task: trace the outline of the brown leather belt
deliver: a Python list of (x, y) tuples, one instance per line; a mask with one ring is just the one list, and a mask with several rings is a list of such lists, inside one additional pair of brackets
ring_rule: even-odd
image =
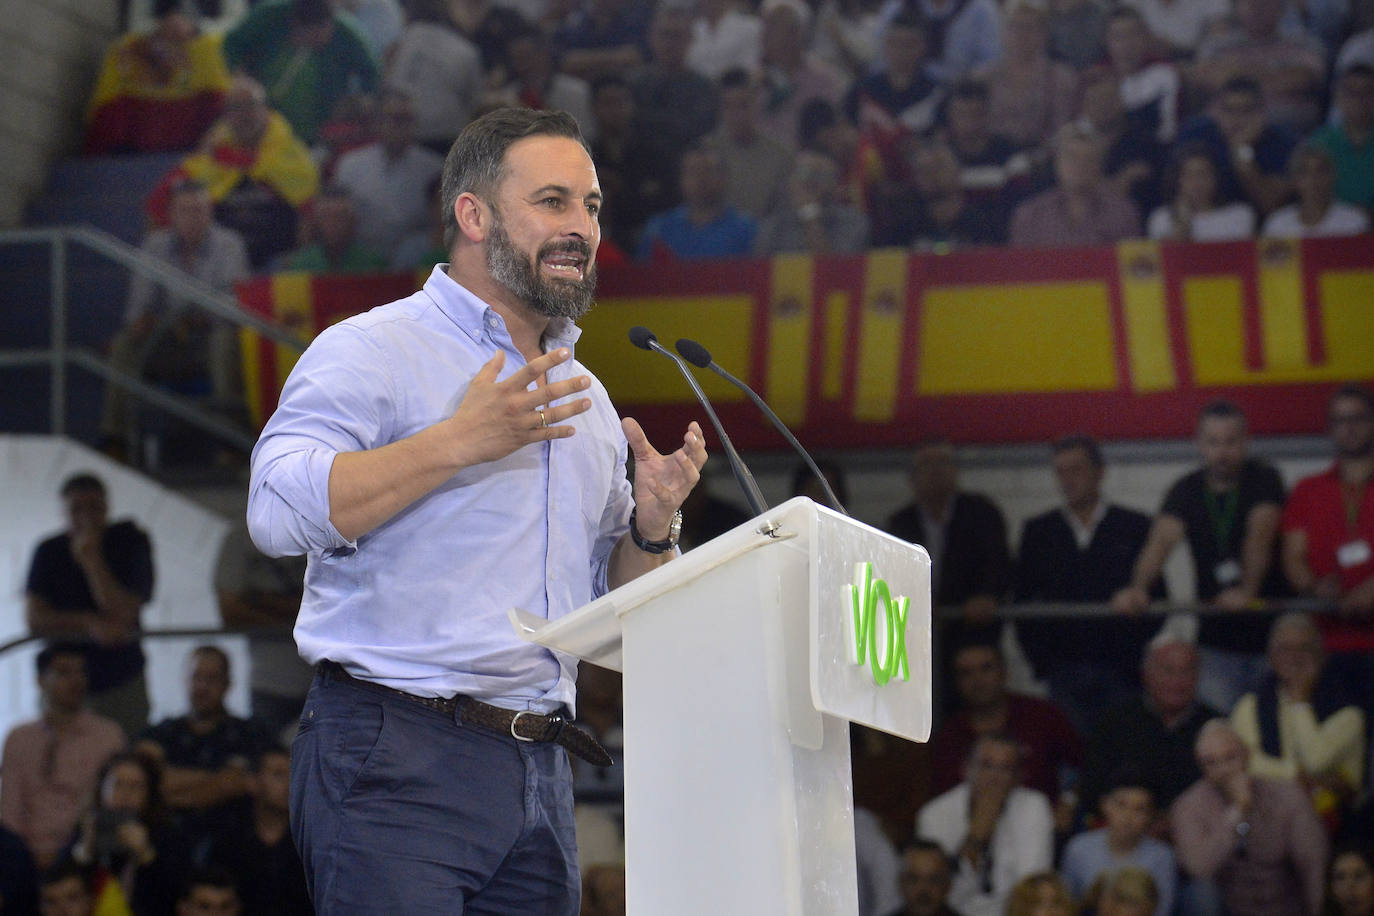
[(340, 664), (325, 660), (318, 665), (318, 670), (329, 678), (387, 695), (398, 697), (451, 717), (456, 714), (460, 722), (510, 736), (518, 741), (556, 743), (584, 761), (599, 767), (610, 767), (613, 762), (609, 754), (590, 734), (559, 713), (544, 715), (525, 710), (510, 710), (461, 695), (450, 698), (417, 696), (385, 685), (352, 677)]

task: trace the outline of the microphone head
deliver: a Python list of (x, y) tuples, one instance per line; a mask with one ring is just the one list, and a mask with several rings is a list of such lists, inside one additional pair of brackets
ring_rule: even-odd
[(678, 353), (689, 363), (699, 368), (707, 368), (712, 362), (711, 354), (702, 344), (686, 338), (677, 340), (675, 346)]
[(632, 344), (639, 348), (650, 351), (652, 343), (657, 342), (656, 336), (646, 328), (642, 326), (633, 326), (629, 332), (629, 338)]

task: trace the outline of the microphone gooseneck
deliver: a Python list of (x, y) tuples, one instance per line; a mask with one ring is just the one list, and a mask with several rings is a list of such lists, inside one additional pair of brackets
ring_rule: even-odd
[(638, 348), (659, 353), (673, 361), (687, 381), (718, 434), (731, 469), (754, 515), (763, 515), (769, 509), (753, 476), (739, 455), (705, 394), (680, 356), (663, 347), (652, 332), (641, 326), (634, 326), (629, 333), (629, 339)]
[(716, 363), (707, 349), (698, 342), (686, 338), (677, 340), (675, 347), (684, 360), (697, 367), (710, 369), (740, 389), (764, 414), (776, 429), (801, 457), (818, 480), (831, 507), (842, 514), (849, 515), (833, 491), (829, 483), (811, 456), (778, 416), (752, 388)]

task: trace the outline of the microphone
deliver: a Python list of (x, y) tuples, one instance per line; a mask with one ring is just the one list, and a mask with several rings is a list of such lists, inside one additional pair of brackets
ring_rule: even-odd
[(670, 359), (676, 364), (706, 412), (719, 437), (735, 478), (749, 503), (752, 513), (757, 516), (765, 513), (769, 508), (763, 497), (753, 476), (743, 462), (703, 391), (681, 358), (659, 344), (655, 335), (645, 327), (635, 326), (629, 332), (629, 339), (638, 348), (659, 353)]
[(699, 368), (708, 368), (742, 390), (802, 458), (820, 483), (830, 507), (845, 515), (849, 515), (835, 494), (826, 478), (807, 451), (778, 416), (757, 393), (741, 380), (717, 364), (703, 345), (690, 339), (679, 339), (674, 346), (686, 361)]

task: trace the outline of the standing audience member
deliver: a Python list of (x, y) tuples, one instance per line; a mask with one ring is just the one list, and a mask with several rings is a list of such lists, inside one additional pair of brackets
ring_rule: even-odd
[(67, 530), (40, 543), (33, 555), (26, 582), (26, 617), (30, 633), (41, 637), (89, 639), (95, 643), (87, 650), (86, 665), (91, 709), (118, 722), (127, 735), (135, 734), (147, 725), (149, 705), (144, 673), (145, 659), (138, 636), (142, 606), (152, 597), (154, 578), (152, 551), (148, 535), (131, 520), (109, 523), (107, 491), (100, 478), (84, 473), (66, 479), (60, 491), (67, 520)]
[(245, 912), (257, 916), (309, 916), (314, 912), (306, 888), (304, 870), (291, 838), (289, 827), (290, 758), (287, 752), (279, 747), (269, 746), (256, 757), (248, 782), (251, 808), (237, 808), (215, 825), (205, 853), (206, 861), (227, 870), (238, 878)]
[(1074, 916), (1076, 909), (1075, 901), (1064, 881), (1054, 871), (1044, 871), (1027, 875), (1015, 884), (1007, 902), (1005, 916)]
[(765, 257), (794, 251), (814, 254), (863, 252), (867, 244), (869, 225), (866, 213), (843, 200), (836, 165), (829, 157), (810, 151), (797, 153), (790, 179), (791, 197), (762, 220), (753, 244), (754, 253)]
[(190, 710), (185, 716), (166, 719), (144, 731), (135, 742), (136, 750), (157, 764), (161, 772), (161, 792), (164, 803), (176, 812), (191, 845), (201, 842), (217, 822), (242, 806), (248, 793), (249, 767), (266, 742), (257, 725), (229, 714), (223, 703), (230, 685), (230, 664), (228, 656), (216, 646), (206, 645), (193, 649), (187, 660), (187, 688)]
[(136, 916), (172, 916), (190, 864), (190, 851), (185, 839), (161, 803), (159, 770), (148, 758), (134, 753), (122, 753), (108, 760), (101, 773), (94, 805), (82, 819), (69, 855), (80, 865), (96, 870), (98, 880), (114, 882)]
[(1195, 645), (1161, 636), (1150, 644), (1141, 663), (1142, 694), (1108, 707), (1088, 734), (1086, 757), (1078, 787), (1082, 812), (1096, 813), (1116, 771), (1132, 765), (1153, 778), (1157, 809), (1165, 812), (1175, 799), (1201, 775), (1192, 750), (1202, 725), (1220, 713), (1198, 701), (1196, 696), (1199, 662)]
[(248, 14), (223, 37), (224, 57), (231, 70), (250, 75), (266, 87), (272, 107), (282, 113), (298, 137), (311, 144), (316, 142), (321, 126), (332, 116), (338, 103), (348, 95), (376, 91), (380, 74), (368, 43), (353, 18), (335, 10), (329, 0), (270, 0), (254, 5)]
[(372, 273), (384, 271), (388, 263), (386, 255), (362, 242), (358, 237), (359, 211), (349, 191), (340, 184), (325, 185), (310, 204), (308, 227), (311, 242), (282, 256), (277, 266), (277, 271), (302, 271), (314, 273)]
[(1073, 116), (1076, 103), (1077, 87), (1075, 72), (1067, 65), (1049, 57), (1049, 17), (1048, 0), (1012, 0), (1006, 7), (1004, 49), (999, 59), (981, 75), (990, 89), (990, 116), (1001, 132), (1020, 147), (1035, 148), (1047, 145)]
[(126, 34), (107, 50), (88, 107), (83, 153), (90, 155), (176, 151), (191, 149), (218, 115), (231, 79), (214, 35), (198, 34), (195, 18), (186, 14), (176, 0), (159, 0), (155, 5), (156, 25), (151, 31)]
[(1359, 206), (1335, 198), (1336, 175), (1331, 155), (1326, 149), (1311, 143), (1303, 143), (1294, 150), (1290, 163), (1289, 170), (1298, 200), (1271, 213), (1264, 222), (1262, 234), (1266, 236), (1294, 238), (1361, 235), (1370, 230), (1370, 215)]
[(705, 143), (718, 151), (725, 164), (727, 175), (725, 197), (727, 202), (742, 213), (756, 220), (760, 219), (787, 199), (789, 178), (792, 167), (791, 144), (770, 135), (759, 126), (759, 114), (761, 99), (758, 85), (746, 70), (734, 68), (720, 77), (720, 120), (718, 128), (705, 138)]
[(1186, 143), (1175, 148), (1164, 182), (1168, 202), (1154, 210), (1148, 217), (1146, 232), (1150, 238), (1173, 241), (1226, 241), (1250, 238), (1256, 233), (1256, 213), (1248, 203), (1240, 201), (1225, 202), (1219, 198), (1218, 167), (1207, 147), (1197, 143)]
[(952, 889), (953, 871), (950, 858), (939, 844), (932, 840), (918, 838), (908, 841), (901, 851), (901, 865), (898, 879), (903, 905), (886, 916), (962, 916), (950, 907), (948, 899)]
[(1104, 826), (1072, 836), (1064, 850), (1061, 871), (1075, 897), (1086, 901), (1093, 887), (1105, 877), (1122, 868), (1135, 867), (1143, 869), (1151, 876), (1156, 892), (1156, 904), (1146, 916), (1172, 916), (1174, 902), (1177, 868), (1173, 851), (1167, 844), (1148, 835), (1155, 822), (1156, 810), (1153, 790), (1142, 771), (1134, 767), (1125, 767), (1117, 772), (1099, 805)]
[(1189, 883), (1184, 888), (1185, 912), (1207, 912), (1203, 901), (1219, 900), (1228, 912), (1250, 916), (1316, 916), (1321, 906), (1328, 841), (1306, 795), (1292, 782), (1263, 779), (1248, 773), (1248, 748), (1224, 720), (1212, 720), (1202, 728), (1194, 750), (1204, 777), (1181, 795), (1171, 807), (1171, 821), (1177, 858)]
[(1345, 620), (1324, 620), (1328, 648), (1334, 651), (1366, 651), (1374, 646), (1366, 623), (1359, 619), (1374, 610), (1374, 484), (1374, 394), (1366, 387), (1351, 384), (1338, 389), (1327, 402), (1328, 433), (1336, 454), (1329, 470), (1302, 480), (1296, 485), (1283, 513), (1283, 566), (1289, 582), (1298, 594), (1335, 602)]
[(1022, 202), (1013, 213), (1009, 232), (1010, 243), (1015, 246), (1059, 246), (1108, 244), (1137, 236), (1140, 230), (1140, 217), (1133, 202), (1103, 176), (1103, 139), (1089, 128), (1070, 123), (1056, 135), (1054, 158), (1055, 187)]
[(1367, 740), (1364, 714), (1353, 695), (1338, 678), (1338, 673), (1325, 664), (1321, 633), (1308, 616), (1292, 612), (1276, 619), (1269, 635), (1268, 658), (1271, 671), (1266, 674), (1257, 692), (1242, 696), (1230, 716), (1231, 724), (1250, 750), (1250, 770), (1254, 775), (1272, 779), (1294, 780), (1307, 791), (1318, 814), (1332, 821), (1360, 794), (1364, 781)]
[(1340, 846), (1334, 851), (1328, 871), (1326, 890), (1326, 902), (1322, 916), (1374, 916), (1374, 854), (1366, 844)]
[(1339, 112), (1339, 122), (1323, 125), (1309, 138), (1309, 142), (1326, 150), (1335, 168), (1335, 198), (1362, 207), (1367, 211), (1374, 210), (1374, 66), (1361, 62), (1341, 69), (1335, 83), (1335, 107)]
[[(141, 272), (133, 272), (123, 325), (109, 343), (110, 363), (123, 371), (185, 391), (203, 382), (207, 367), (213, 404), (236, 415), (242, 406), (243, 396), (239, 365), (238, 328), (211, 316)], [(171, 187), (167, 227), (151, 229), (140, 247), (145, 255), (175, 267), (220, 292), (233, 295), (235, 284), (247, 277), (250, 271), (247, 247), (241, 235), (215, 221), (213, 200), (204, 184), (188, 178)], [(129, 446), (135, 437), (133, 396), (120, 385), (106, 384), (100, 430), (107, 446)]]
[(383, 93), (379, 103), (377, 141), (344, 154), (337, 162), (334, 182), (347, 191), (357, 212), (367, 215), (358, 224), (356, 236), (359, 244), (390, 259), (399, 241), (410, 233), (427, 228), (432, 218), (432, 201), (427, 189), (439, 178), (443, 157), (415, 142), (415, 110), (409, 97), (397, 91), (390, 90)]
[(648, 32), (652, 54), (648, 63), (633, 72), (629, 79), (634, 96), (638, 131), (653, 138), (667, 149), (680, 149), (688, 147), (712, 130), (716, 123), (719, 101), (716, 83), (688, 68), (686, 57), (691, 38), (691, 14), (686, 8), (660, 4)]
[[(1101, 491), (1105, 467), (1100, 447), (1094, 439), (1082, 435), (1062, 438), (1051, 446), (1051, 462), (1063, 505), (1028, 520), (1023, 526), (1017, 557), (1015, 599), (1022, 602), (1075, 602), (1106, 603), (1117, 590), (1129, 582), (1133, 563), (1148, 536), (1150, 517), (1104, 500)], [(1049, 683), (1051, 695), (1082, 733), (1095, 721), (1102, 708), (1138, 686), (1138, 677), (1129, 661), (1139, 658), (1158, 621), (1114, 615), (1079, 619), (1022, 618), (1016, 623), (1018, 637), (1038, 677)]]
[(681, 158), (679, 182), (683, 203), (678, 207), (651, 217), (643, 229), (637, 251), (637, 258), (642, 261), (664, 258), (687, 259), (717, 258), (748, 255), (752, 249), (757, 230), (753, 220), (737, 211), (726, 202), (725, 195), (727, 177), (720, 153), (710, 146), (700, 145), (685, 152)]
[(85, 708), (87, 675), (84, 645), (57, 642), (45, 647), (37, 656), (37, 677), (41, 702), (41, 718), (15, 727), (6, 738), (0, 768), (0, 821), (22, 839), (40, 870), (52, 865), (72, 833), (97, 786), (98, 773), (107, 759), (125, 748), (127, 738), (116, 723)]
[(253, 268), (261, 269), (276, 255), (292, 247), (296, 242), (297, 209), (316, 193), (319, 181), (318, 170), (305, 145), (295, 136), (286, 120), (268, 107), (263, 86), (247, 76), (235, 76), (226, 98), (223, 117), (215, 123), (202, 139), (199, 149), (165, 177), (148, 201), (149, 212), (156, 223), (166, 222), (169, 190), (186, 177), (204, 183), (215, 205), (216, 220), (243, 235)]
[(1020, 749), (1014, 738), (996, 734), (980, 737), (969, 758), (964, 782), (926, 804), (917, 815), (916, 836), (937, 842), (957, 863), (949, 901), (963, 916), (1000, 916), (1014, 885), (1024, 876), (1050, 868), (1053, 854), (1053, 818), (1048, 800), (1039, 792), (1020, 786)]
[(1293, 191), (1287, 175), (1288, 164), (1295, 142), (1292, 133), (1270, 122), (1265, 114), (1263, 90), (1253, 76), (1239, 75), (1227, 81), (1210, 97), (1206, 112), (1180, 125), (1178, 144), (1196, 140), (1208, 147), (1214, 163), (1219, 165), (1219, 198), (1224, 201), (1241, 200), (1248, 202), (1262, 216), (1286, 202)]
[(1207, 405), (1199, 415), (1196, 440), (1204, 465), (1172, 484), (1154, 521), (1147, 544), (1136, 561), (1131, 584), (1113, 596), (1112, 605), (1120, 613), (1139, 613), (1149, 605), (1149, 591), (1174, 548), (1186, 539), (1194, 565), (1197, 600), (1214, 609), (1201, 617), (1197, 639), (1202, 651), (1201, 698), (1218, 710), (1229, 710), (1239, 696), (1257, 685), (1263, 665), (1265, 615), (1247, 611), (1257, 599), (1282, 597), (1284, 589), (1275, 558), (1284, 494), (1283, 483), (1273, 466), (1250, 457), (1246, 416), (1231, 402), (1219, 401)]
[(960, 703), (955, 714), (948, 716), (932, 737), (932, 788), (941, 793), (957, 785), (962, 774), (961, 770), (981, 736), (1000, 733), (1015, 741), (1020, 748), (1019, 765), (1021, 784), (1055, 800), (1083, 763), (1082, 742), (1061, 710), (1048, 701), (1008, 691), (1006, 665), (996, 645), (973, 643), (959, 647), (953, 653), (954, 677)]
[(442, 155), (474, 112), (481, 98), (486, 77), (481, 50), (456, 26), (451, 9), (458, 5), (443, 0), (411, 0), (409, 19), (387, 58), (385, 81), (387, 86), (407, 96), (413, 104), (415, 137), (432, 151)]

